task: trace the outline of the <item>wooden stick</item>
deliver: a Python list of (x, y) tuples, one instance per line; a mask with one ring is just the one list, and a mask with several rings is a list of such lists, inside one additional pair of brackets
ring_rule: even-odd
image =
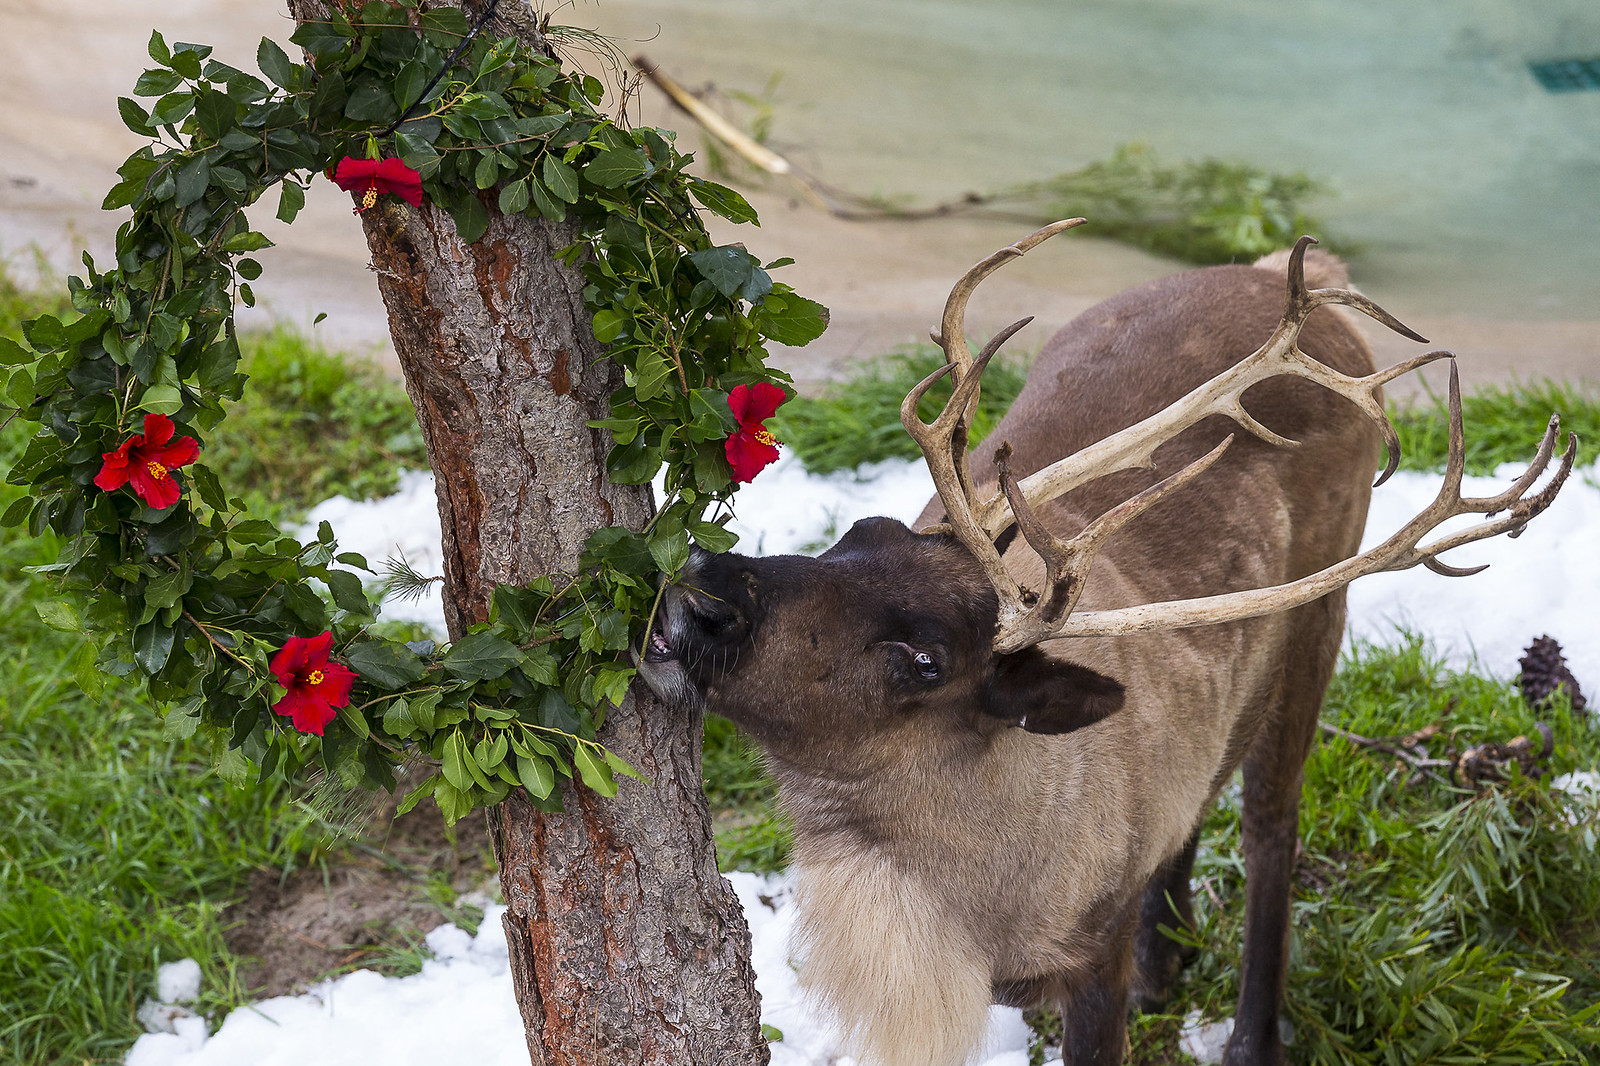
[(676, 104), (720, 140), (753, 165), (772, 174), (787, 175), (794, 173), (794, 168), (786, 159), (755, 141), (680, 85), (641, 54), (632, 57), (632, 63)]

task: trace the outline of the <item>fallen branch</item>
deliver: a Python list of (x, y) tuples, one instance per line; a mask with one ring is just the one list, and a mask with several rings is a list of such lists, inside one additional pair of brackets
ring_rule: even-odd
[(631, 58), (632, 64), (676, 105), (698, 123), (711, 135), (753, 166), (765, 172), (793, 179), (816, 204), (836, 217), (852, 220), (879, 218), (914, 220), (945, 216), (987, 204), (995, 198), (970, 192), (960, 199), (920, 209), (900, 209), (829, 186), (782, 156), (751, 138), (653, 63), (642, 53)]
[[(1435, 772), (1434, 768), (1453, 768), (1455, 760), (1431, 758), (1420, 746), (1402, 747), (1385, 740), (1361, 736), (1325, 722), (1319, 722), (1322, 731), (1345, 740), (1355, 745), (1394, 756), (1419, 774), (1430, 778), (1442, 784), (1451, 785), (1450, 781)], [(1417, 745), (1438, 730), (1436, 726), (1418, 732), (1401, 739)]]

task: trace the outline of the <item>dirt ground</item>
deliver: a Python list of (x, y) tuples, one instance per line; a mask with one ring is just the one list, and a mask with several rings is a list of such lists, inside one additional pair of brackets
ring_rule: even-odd
[(473, 901), (495, 891), (495, 863), (482, 814), (471, 816), (448, 830), (436, 807), (428, 801), (396, 819), (394, 797), (380, 797), (369, 810), (364, 836), (286, 875), (277, 870), (257, 870), (226, 917), (234, 924), (227, 934), (230, 949), (240, 958), (240, 981), (256, 995), (267, 997), (298, 992), (324, 976), (366, 966), (383, 968), (395, 954), (408, 950), (432, 929), (460, 913), (474, 918)]

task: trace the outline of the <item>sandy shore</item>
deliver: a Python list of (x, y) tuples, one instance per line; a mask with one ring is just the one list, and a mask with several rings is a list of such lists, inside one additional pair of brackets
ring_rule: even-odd
[[(36, 247), (56, 272), (75, 270), (82, 247), (106, 257), (122, 216), (98, 209), (120, 160), (139, 143), (117, 119), (115, 104), (145, 66), (149, 27), (160, 25), (168, 39), (214, 43), (220, 59), (251, 67), (258, 39), (268, 34), (286, 45), (292, 26), (277, 5), (257, 0), (89, 0), (66, 9), (51, 0), (9, 0), (0, 13), (0, 132), (0, 253), (25, 270)], [(798, 261), (778, 276), (832, 309), (833, 325), (821, 341), (777, 357), (806, 389), (835, 376), (850, 362), (925, 335), (940, 313), (948, 287), (971, 263), (1022, 235), (1026, 224), (968, 217), (916, 222), (848, 222), (828, 216), (788, 188), (771, 184), (749, 194), (763, 216), (762, 228), (714, 226), (718, 240), (740, 240), (765, 260), (789, 255)], [(320, 181), (298, 223), (291, 228), (266, 218), (263, 228), (279, 245), (260, 256), (267, 271), (255, 287), (262, 305), (240, 315), (246, 325), (281, 319), (305, 325), (319, 312), (329, 316), (317, 330), (326, 342), (387, 356), (386, 318), (347, 197)], [(1054, 240), (987, 282), (971, 306), (971, 332), (979, 336), (1026, 314), (1037, 319), (1013, 344), (1033, 347), (1079, 312), (1120, 289), (1183, 267), (1080, 232)], [(1457, 351), (1467, 384), (1514, 378), (1600, 379), (1600, 320), (1521, 320), (1408, 314), (1404, 300), (1375, 289), (1370, 293), (1438, 345)], [(1416, 351), (1414, 345), (1379, 329), (1371, 331), (1381, 361), (1392, 362)], [(642, 118), (687, 128), (689, 122), (645, 89)], [(651, 51), (671, 56), (664, 40)]]

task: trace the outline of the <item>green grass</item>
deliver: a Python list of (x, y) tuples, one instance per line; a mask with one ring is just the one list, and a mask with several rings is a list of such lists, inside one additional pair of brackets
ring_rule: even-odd
[(1114, 239), (1163, 255), (1198, 264), (1248, 261), (1291, 244), (1306, 232), (1328, 241), (1324, 226), (1305, 212), (1307, 202), (1327, 194), (1326, 189), (1303, 173), (1275, 173), (1247, 164), (1208, 159), (1169, 166), (1161, 163), (1149, 146), (1133, 143), (1119, 146), (1110, 158), (1069, 173), (1009, 190), (998, 198), (1038, 205), (1040, 219), (1087, 217), (1086, 234)]
[[(223, 942), (223, 906), (251, 870), (285, 864), (303, 855), (318, 833), (317, 820), (284, 790), (231, 788), (217, 777), (212, 753), (198, 743), (166, 741), (157, 709), (113, 678), (99, 700), (85, 695), (73, 680), (85, 638), (46, 629), (33, 608), (49, 591), (22, 568), (54, 561), (56, 546), (7, 531), (0, 541), (0, 788), (0, 1063), (39, 1064), (118, 1058), (139, 1031), (132, 1012), (152, 990), (155, 966), (188, 956), (201, 961), (204, 972), (202, 1009), (225, 1009), (247, 998)], [(0, 497), (7, 504), (17, 493), (9, 488)]]
[(789, 821), (776, 804), (776, 787), (764, 770), (758, 748), (729, 721), (714, 715), (706, 716), (703, 749), (703, 779), (713, 818), (720, 870), (746, 870), (764, 873), (779, 872), (787, 865), (792, 838)]
[[(1600, 455), (1600, 393), (1593, 384), (1577, 385), (1546, 380), (1538, 382), (1482, 387), (1462, 396), (1462, 405), (1467, 473), (1477, 475), (1489, 475), (1502, 463), (1525, 463), (1533, 454), (1552, 413), (1560, 413), (1563, 432), (1560, 444), (1564, 448), (1569, 431), (1579, 436), (1577, 466), (1592, 465)], [(1441, 470), (1448, 450), (1448, 408), (1444, 396), (1430, 392), (1425, 399), (1401, 405), (1390, 404), (1389, 411), (1400, 437), (1403, 469)]]
[[(1571, 804), (1540, 780), (1516, 777), (1477, 793), (1422, 779), (1389, 757), (1325, 735), (1308, 760), (1300, 820), (1303, 849), (1295, 895), (1287, 1015), (1294, 1028), (1293, 1062), (1325, 1064), (1485, 1062), (1593, 1062), (1600, 1053), (1600, 971), (1593, 960), (1600, 922), (1600, 812)], [(1536, 717), (1511, 684), (1444, 669), (1415, 638), (1395, 649), (1361, 647), (1345, 660), (1328, 693), (1322, 720), (1368, 738), (1395, 737), (1438, 723), (1432, 753), (1531, 733)], [(1244, 898), (1237, 811), (1226, 804), (1207, 816), (1195, 873), (1199, 956), (1169, 1011), (1200, 1010), (1210, 1019), (1233, 1014)], [(1562, 707), (1546, 715), (1558, 741), (1546, 771), (1594, 768), (1600, 760), (1600, 732)]]
[[(156, 966), (189, 956), (203, 964), (201, 1010), (218, 1013), (250, 999), (223, 938), (227, 905), (254, 870), (315, 862), (339, 832), (286, 788), (231, 788), (215, 774), (215, 754), (199, 742), (166, 740), (159, 710), (129, 686), (109, 677), (99, 699), (83, 694), (73, 677), (95, 655), (82, 636), (47, 629), (33, 607), (51, 595), (47, 583), (24, 569), (55, 561), (57, 542), (0, 530), (0, 848), (0, 1063), (12, 1066), (118, 1060), (141, 1030), (133, 1013), (153, 989)], [(291, 518), (331, 492), (373, 493), (391, 490), (397, 461), (424, 462), (405, 393), (374, 371), (319, 349), (289, 332), (246, 338), (253, 380), (243, 417), (230, 420), (208, 443), (208, 456), (243, 493), (280, 518)], [(67, 309), (65, 297), (21, 287), (0, 267), (0, 335), (16, 337), (21, 320)], [(27, 426), (14, 422), (0, 434), (0, 461), (7, 469), (24, 445)], [(20, 490), (0, 487), (0, 509)]]
[(241, 495), (254, 513), (280, 521), (297, 521), (310, 507), (337, 494), (362, 499), (391, 494), (398, 488), (398, 468), (426, 469), (427, 458), (421, 432), (405, 389), (373, 364), (323, 348), (297, 330), (282, 325), (269, 332), (242, 336), (243, 370), (249, 377), (244, 396), (206, 443), (204, 461), (214, 469), (230, 493)]
[[(878, 359), (860, 364), (846, 380), (828, 388), (822, 397), (797, 397), (785, 404), (769, 423), (778, 438), (792, 449), (811, 474), (823, 474), (893, 457), (915, 459), (921, 454), (900, 423), (899, 411), (902, 400), (916, 384), (945, 363), (943, 351), (929, 343), (904, 346)], [(1027, 360), (1001, 358), (993, 360), (984, 375), (979, 408), (972, 425), (971, 444), (976, 445), (1002, 417), (1026, 381)], [(931, 388), (919, 404), (918, 412), (927, 422), (935, 418), (951, 394), (947, 376)]]

